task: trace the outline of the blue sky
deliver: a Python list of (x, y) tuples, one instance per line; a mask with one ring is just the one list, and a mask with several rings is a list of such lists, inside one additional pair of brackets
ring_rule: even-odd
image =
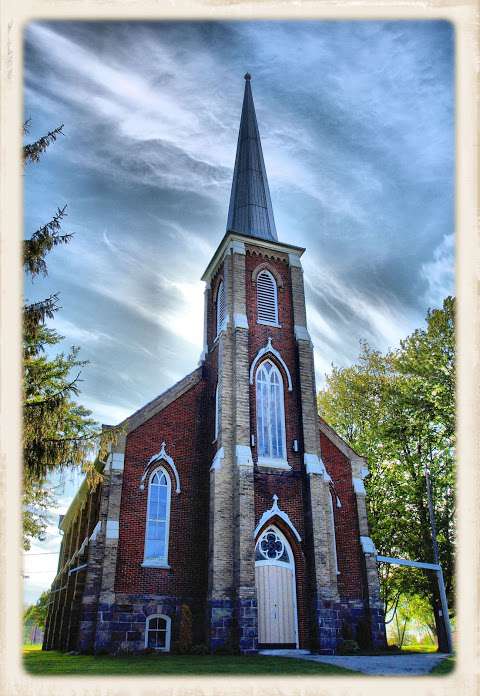
[[(216, 23), (101, 23), (63, 22), (30, 24), (25, 33), (24, 116), (31, 119), (31, 140), (63, 122), (65, 135), (49, 148), (39, 164), (28, 166), (25, 175), (25, 237), (50, 218), (58, 206), (68, 205), (64, 229), (74, 233), (72, 243), (48, 255), (49, 277), (25, 285), (28, 301), (59, 291), (61, 308), (54, 325), (65, 338), (63, 346), (80, 345), (82, 357), (90, 361), (83, 372), (81, 401), (100, 422), (115, 424), (195, 368), (202, 348), (203, 285), (199, 279), (225, 230), (246, 70), (250, 73), (279, 240), (308, 248), (303, 258), (309, 329), (314, 342), (318, 386), (332, 365), (350, 365), (357, 356), (361, 339), (384, 351), (423, 323), (427, 308), (440, 305), (444, 295), (454, 292), (454, 33), (451, 24), (442, 21), (260, 22)], [(55, 571), (58, 538), (53, 520), (45, 543), (33, 546), (31, 554), (50, 551), (52, 555), (27, 558), (27, 598), (32, 601), (50, 582)], [(59, 510), (67, 503), (73, 484), (67, 484)]]

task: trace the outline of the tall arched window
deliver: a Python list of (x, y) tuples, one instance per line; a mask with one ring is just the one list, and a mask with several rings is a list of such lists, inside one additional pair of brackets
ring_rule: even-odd
[(226, 312), (225, 289), (224, 284), (222, 279), (219, 284), (217, 289), (216, 304), (216, 336), (220, 333), (223, 328)]
[(256, 375), (256, 404), (258, 452), (259, 460), (286, 460), (284, 399), (283, 382), (282, 377), (277, 367), (269, 360), (265, 360), (258, 369)]
[(144, 565), (168, 566), (168, 550), (169, 528), (171, 485), (170, 478), (164, 468), (157, 468), (151, 475), (149, 480), (147, 510), (144, 557)]
[(272, 274), (267, 270), (262, 270), (258, 275), (256, 280), (257, 294), (257, 322), (264, 323), (271, 325), (278, 325), (278, 307), (277, 284)]

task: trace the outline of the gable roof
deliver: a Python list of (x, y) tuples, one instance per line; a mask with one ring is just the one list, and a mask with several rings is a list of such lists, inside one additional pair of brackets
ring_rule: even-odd
[(353, 463), (363, 464), (364, 466), (368, 465), (366, 459), (358, 454), (354, 449), (350, 447), (342, 437), (319, 415), (318, 417), (319, 421), (319, 427), (321, 432)]

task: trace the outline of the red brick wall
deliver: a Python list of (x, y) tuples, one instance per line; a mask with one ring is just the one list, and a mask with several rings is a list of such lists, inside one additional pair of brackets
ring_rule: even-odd
[[(202, 381), (128, 435), (126, 445), (120, 517), (119, 545), (115, 588), (115, 592), (198, 596), (206, 594), (207, 568), (208, 500), (209, 461), (205, 455), (206, 430), (208, 418), (204, 415), (210, 411), (212, 396), (206, 382)], [(168, 561), (171, 569), (142, 568), (146, 522), (147, 486), (143, 492), (139, 490), (140, 480), (145, 466), (151, 456), (160, 451), (162, 441), (166, 442), (168, 454), (173, 457), (180, 478), (181, 494), (176, 494), (173, 474), (172, 481)], [(160, 463), (168, 470), (168, 465), (164, 462)]]
[(363, 595), (363, 577), (362, 554), (359, 538), (359, 532), (356, 499), (352, 481), (351, 466), (347, 457), (321, 432), (320, 437), (322, 458), (335, 486), (336, 491), (341, 503), (341, 508), (334, 507), (335, 524), (338, 566), (340, 573), (337, 577), (339, 591), (341, 598), (350, 599), (361, 599)]

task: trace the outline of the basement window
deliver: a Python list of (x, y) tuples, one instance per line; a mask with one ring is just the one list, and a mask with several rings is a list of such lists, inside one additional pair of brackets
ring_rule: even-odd
[(145, 637), (145, 647), (151, 648), (162, 651), (170, 651), (171, 623), (171, 618), (165, 615), (158, 614), (147, 617)]

